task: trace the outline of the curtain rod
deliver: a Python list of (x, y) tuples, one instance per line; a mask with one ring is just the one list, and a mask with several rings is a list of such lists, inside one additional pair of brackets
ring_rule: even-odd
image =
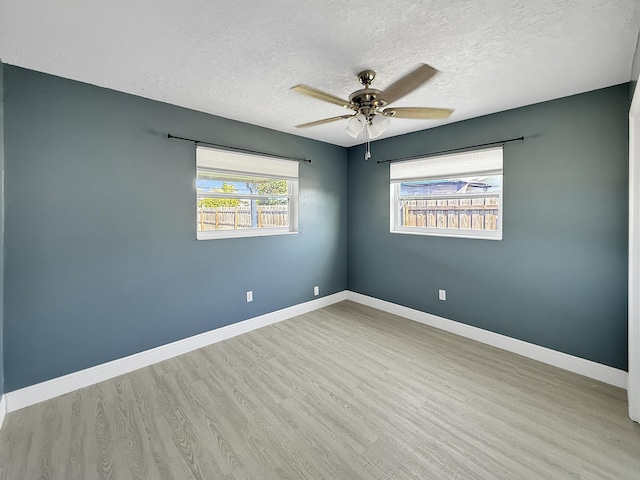
[(503, 145), (510, 142), (519, 141), (524, 141), (525, 137), (521, 135), (521, 137), (498, 141), (457, 148), (413, 156), (387, 160), (377, 161), (378, 164), (383, 163), (389, 163), (405, 161), (416, 159), (420, 159), (440, 154), (477, 148), (481, 147), (501, 144)]
[(176, 136), (169, 133), (167, 136), (168, 139), (174, 139), (187, 141), (194, 142), (197, 146), (198, 144), (222, 148), (231, 151), (236, 151), (242, 153), (248, 153), (271, 158), (291, 160), (302, 162), (306, 162), (311, 163), (311, 160), (302, 158), (290, 157), (279, 155), (256, 151), (234, 147), (217, 144), (209, 142), (203, 141), (182, 137)]

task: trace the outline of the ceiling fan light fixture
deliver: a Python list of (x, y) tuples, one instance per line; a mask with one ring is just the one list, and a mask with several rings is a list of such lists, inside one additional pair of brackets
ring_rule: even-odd
[(370, 123), (367, 124), (367, 130), (369, 138), (373, 139), (378, 137), (383, 134), (388, 127), (390, 123), (390, 119), (385, 117), (381, 115), (374, 115), (371, 119)]
[(349, 119), (347, 126), (345, 130), (348, 134), (354, 138), (357, 138), (360, 133), (364, 129), (367, 122), (365, 117), (362, 113), (358, 113)]

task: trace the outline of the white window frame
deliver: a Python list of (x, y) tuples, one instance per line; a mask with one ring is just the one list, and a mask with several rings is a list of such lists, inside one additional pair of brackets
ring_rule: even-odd
[(201, 198), (225, 198), (243, 200), (256, 200), (273, 198), (272, 195), (215, 192), (215, 193), (198, 192), (196, 187), (196, 240), (204, 240), (282, 235), (294, 234), (298, 233), (298, 186), (299, 176), (298, 169), (299, 161), (264, 156), (253, 154), (206, 147), (198, 145), (196, 149), (196, 183), (197, 181), (197, 171), (204, 168), (214, 172), (231, 174), (250, 175), (273, 178), (287, 181), (288, 189), (288, 194), (282, 198), (288, 198), (288, 226), (269, 228), (256, 228), (198, 231), (198, 204)]
[[(501, 145), (500, 147), (446, 155), (434, 156), (390, 164), (390, 233), (478, 239), (502, 240), (503, 222), (503, 196), (504, 186), (503, 163), (503, 149)], [(498, 210), (497, 229), (492, 231), (486, 230), (461, 229), (405, 226), (401, 225), (401, 208), (400, 203), (402, 199), (423, 200), (442, 200), (468, 198), (481, 198), (494, 197), (498, 198)], [(401, 196), (400, 191), (401, 182), (420, 181), (478, 176), (476, 175), (497, 175), (501, 176), (500, 191), (496, 193), (456, 194), (436, 194), (421, 196)], [(468, 210), (473, 210), (472, 205)]]

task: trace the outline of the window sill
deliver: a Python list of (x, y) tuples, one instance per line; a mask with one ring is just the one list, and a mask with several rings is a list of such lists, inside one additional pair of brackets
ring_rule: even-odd
[(298, 234), (298, 231), (278, 230), (268, 229), (270, 230), (237, 230), (217, 231), (197, 232), (196, 240), (215, 240), (219, 239), (242, 238), (273, 236), (293, 235)]
[(430, 236), (445, 237), (488, 240), (502, 240), (502, 232), (499, 232), (494, 235), (480, 234), (482, 233), (474, 234), (462, 234), (456, 231), (452, 231), (448, 232), (444, 231), (439, 232), (422, 230), (390, 230), (390, 233), (395, 234), (413, 235)]

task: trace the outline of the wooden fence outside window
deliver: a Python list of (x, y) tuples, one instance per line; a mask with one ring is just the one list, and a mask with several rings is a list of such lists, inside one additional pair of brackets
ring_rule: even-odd
[(252, 225), (252, 213), (250, 205), (236, 207), (198, 208), (198, 231), (221, 230), (257, 228), (275, 228), (288, 226), (288, 205), (265, 205), (257, 207), (257, 225)]
[(432, 200), (428, 199), (410, 200), (403, 198), (400, 202), (402, 226), (407, 227), (420, 227), (444, 229), (459, 229), (493, 231), (498, 230), (499, 202), (498, 198), (493, 197), (489, 198), (447, 199)]

